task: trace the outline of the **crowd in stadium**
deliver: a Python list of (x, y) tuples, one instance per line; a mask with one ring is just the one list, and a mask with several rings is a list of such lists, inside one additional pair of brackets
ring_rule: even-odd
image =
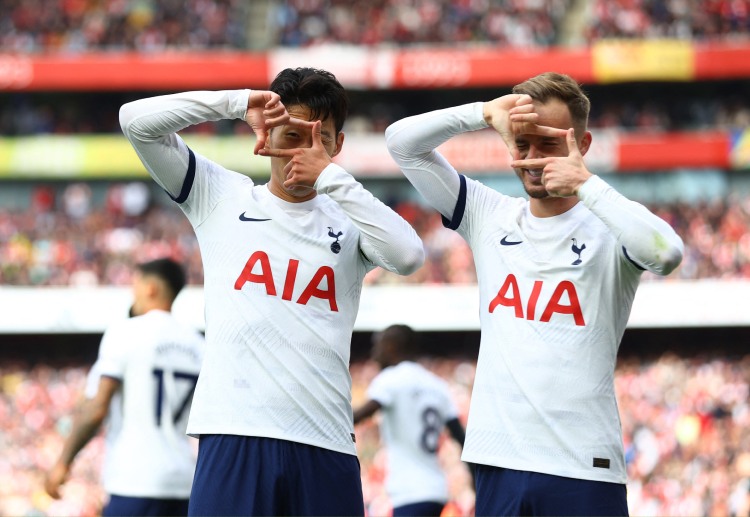
[[(168, 255), (182, 261), (188, 269), (190, 285), (202, 284), (203, 274), (201, 259), (194, 233), (187, 220), (175, 206), (154, 203), (148, 190), (142, 182), (112, 183), (103, 202), (96, 204), (86, 183), (72, 183), (62, 190), (40, 185), (34, 192), (31, 205), (25, 210), (0, 209), (0, 283), (7, 285), (129, 285), (133, 263)], [(750, 198), (732, 196), (710, 202), (670, 204), (651, 208), (674, 227), (684, 241), (686, 250), (681, 267), (666, 279), (750, 278)], [(444, 228), (439, 215), (435, 211), (412, 202), (400, 202), (393, 207), (414, 226), (423, 241), (427, 257), (425, 265), (412, 275), (403, 277), (376, 268), (366, 279), (367, 284), (412, 283), (439, 284), (468, 284), (476, 282), (472, 255), (465, 242), (457, 233)], [(657, 280), (657, 276), (646, 274), (644, 280)]]
[(603, 38), (671, 38), (707, 41), (728, 38), (746, 38), (750, 28), (750, 3), (746, 0), (681, 0), (677, 1), (661, 0), (595, 0), (592, 4), (591, 18), (584, 33), (589, 44)]
[(4, 13), (0, 21), (0, 48), (7, 52), (29, 53), (52, 52), (78, 52), (95, 50), (151, 52), (169, 50), (200, 50), (212, 48), (246, 48), (246, 15), (244, 11), (245, 3), (237, 0), (167, 0), (156, 2), (135, 2), (124, 0), (115, 0), (100, 2), (76, 1), (0, 0), (0, 11)]
[(574, 10), (572, 0), (422, 0), (411, 2), (388, 0), (352, 3), (341, 0), (288, 0), (269, 4), (268, 12), (249, 10), (247, 3), (234, 0), (206, 0), (143, 2), (112, 0), (104, 2), (68, 1), (43, 2), (32, 0), (1, 0), (0, 11), (7, 13), (0, 22), (0, 47), (13, 52), (77, 52), (95, 50), (134, 50), (148, 52), (168, 50), (243, 49), (249, 47), (247, 26), (250, 16), (266, 16), (274, 34), (273, 45), (296, 47), (331, 43), (352, 45), (469, 44), (491, 43), (511, 47), (545, 47), (559, 43), (568, 16), (585, 19), (580, 40), (590, 42), (605, 38), (628, 37), (664, 37), (701, 40), (745, 36), (750, 28), (750, 3), (746, 0), (620, 0), (616, 2), (599, 0), (588, 4), (589, 9)]
[[(666, 354), (654, 360), (623, 359), (617, 369), (616, 386), (625, 439), (630, 511), (632, 515), (747, 515), (750, 508), (750, 389), (750, 355), (742, 358), (718, 357), (689, 358)], [(56, 502), (44, 495), (42, 481), (45, 469), (49, 467), (71, 423), (71, 412), (82, 393), (88, 365), (60, 366), (4, 363), (0, 368), (0, 431), (0, 513), (4, 515), (96, 515), (104, 493), (98, 483), (104, 441), (97, 439), (80, 454), (62, 500)], [(380, 447), (376, 419), (357, 426), (357, 446), (362, 468), (363, 488), (370, 515), (385, 515), (389, 508), (383, 485), (385, 451)], [(448, 476), (452, 500), (447, 515), (470, 515), (474, 505), (467, 468), (460, 461), (460, 451), (451, 440), (445, 439), (439, 455)], [(423, 362), (428, 368), (449, 381), (461, 417), (465, 422), (476, 363), (469, 359), (432, 358)], [(368, 361), (352, 364), (354, 404), (361, 402), (378, 367)]]

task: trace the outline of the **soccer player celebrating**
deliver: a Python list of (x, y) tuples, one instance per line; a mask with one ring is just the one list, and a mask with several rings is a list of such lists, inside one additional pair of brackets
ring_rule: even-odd
[[(124, 105), (120, 112), (121, 127), (155, 181), (176, 201), (194, 227), (201, 250), (205, 276), (207, 351), (187, 431), (200, 438), (197, 468), (190, 501), (190, 515), (362, 515), (364, 511), (360, 472), (354, 444), (349, 366), (350, 342), (365, 274), (377, 265), (399, 274), (410, 274), (423, 264), (424, 254), (421, 240), (405, 220), (366, 191), (353, 177), (330, 160), (342, 150), (348, 101), (345, 90), (332, 74), (308, 67), (280, 71), (268, 91), (243, 90), (181, 93), (144, 99)], [(190, 125), (220, 119), (245, 119), (258, 137), (254, 152), (270, 157), (271, 176), (267, 184), (255, 185), (249, 177), (229, 170), (189, 149), (176, 132)]]
[[(480, 300), (481, 344), (462, 460), (476, 464), (477, 515), (627, 515), (626, 478), (622, 436), (613, 380), (617, 352), (643, 270), (667, 276), (682, 261), (683, 243), (670, 226), (643, 206), (627, 199), (587, 169), (583, 159), (593, 140), (587, 126), (590, 102), (577, 83), (567, 75), (544, 73), (513, 87), (513, 93), (485, 103), (473, 103), (399, 120), (385, 131), (389, 151), (411, 183), (444, 217), (444, 225), (461, 233), (472, 249), (477, 270)], [(435, 149), (452, 136), (490, 126), (499, 133), (513, 157), (512, 165), (529, 198), (508, 197), (458, 173)]]
[(134, 302), (131, 311), (132, 317), (111, 325), (103, 334), (98, 357), (89, 374), (86, 390), (87, 399), (80, 407), (58, 460), (47, 475), (45, 490), (54, 498), (61, 497), (60, 488), (68, 476), (75, 456), (96, 434), (105, 419), (109, 416), (102, 484), (110, 497), (102, 512), (104, 516), (186, 515), (195, 466), (194, 448), (185, 432), (191, 403), (204, 351), (204, 339), (200, 333), (175, 319), (170, 312), (174, 300), (186, 282), (182, 266), (170, 259), (159, 259), (136, 266), (133, 281)]
[(375, 335), (372, 357), (383, 369), (372, 381), (367, 392), (368, 400), (354, 412), (354, 424), (358, 423), (381, 410), (380, 435), (387, 452), (388, 463), (386, 489), (393, 507), (392, 517), (421, 516), (439, 516), (448, 500), (447, 482), (437, 457), (440, 436), (446, 428), (457, 442), (463, 446), (465, 434), (446, 382), (413, 360), (417, 351), (417, 339), (413, 329), (404, 325), (393, 325)]

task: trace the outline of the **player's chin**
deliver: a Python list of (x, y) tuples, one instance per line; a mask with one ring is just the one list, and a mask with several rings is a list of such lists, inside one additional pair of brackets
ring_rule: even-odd
[(298, 185), (293, 186), (285, 187), (285, 191), (290, 195), (296, 198), (306, 198), (310, 197), (316, 192), (313, 187)]

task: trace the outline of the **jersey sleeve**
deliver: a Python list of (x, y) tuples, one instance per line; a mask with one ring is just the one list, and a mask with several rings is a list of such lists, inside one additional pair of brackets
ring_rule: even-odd
[(377, 375), (371, 382), (367, 392), (368, 399), (377, 401), (383, 408), (390, 406), (393, 402), (394, 396), (392, 370), (386, 368)]
[(456, 107), (434, 111), (402, 119), (389, 126), (386, 130), (386, 141), (389, 152), (404, 174), (431, 206), (449, 220), (453, 220), (460, 200), (461, 181), (456, 169), (435, 149), (455, 135), (488, 127), (482, 113), (483, 103), (473, 103)]
[(127, 330), (127, 325), (123, 324), (115, 324), (107, 329), (103, 335), (101, 342), (97, 359), (90, 373), (90, 377), (96, 376), (97, 379), (103, 376), (111, 377), (122, 380), (127, 366), (128, 351), (130, 343), (128, 338), (130, 334)]
[(424, 264), (424, 248), (421, 240), (412, 226), (396, 212), (376, 198), (340, 166), (331, 163), (318, 177), (315, 186), (318, 193), (326, 194), (340, 206), (360, 232), (360, 248), (364, 256), (372, 263), (397, 274), (407, 275), (412, 273)]
[(134, 101), (123, 105), (120, 110), (120, 122), (123, 132), (151, 176), (186, 212), (194, 226), (200, 224), (203, 215), (207, 214), (226, 191), (231, 191), (235, 181), (252, 181), (242, 175), (227, 170), (190, 150), (177, 132), (191, 125), (209, 121), (245, 118), (250, 90), (197, 91), (152, 97)]
[(598, 176), (591, 176), (579, 190), (578, 197), (613, 233), (617, 240), (621, 244), (624, 257), (640, 269), (645, 269), (658, 275), (667, 275), (677, 267), (682, 259), (684, 248), (682, 240), (668, 223), (651, 212), (644, 206), (623, 196)]

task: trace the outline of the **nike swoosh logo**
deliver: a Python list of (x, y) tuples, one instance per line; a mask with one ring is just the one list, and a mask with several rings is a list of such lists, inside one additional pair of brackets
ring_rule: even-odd
[(524, 241), (508, 241), (507, 238), (509, 236), (504, 236), (506, 237), (503, 237), (500, 243), (505, 246), (509, 246), (521, 244)]
[(244, 211), (241, 215), (240, 213), (239, 219), (240, 221), (253, 222), (257, 222), (268, 221), (272, 219), (263, 219), (246, 217)]

